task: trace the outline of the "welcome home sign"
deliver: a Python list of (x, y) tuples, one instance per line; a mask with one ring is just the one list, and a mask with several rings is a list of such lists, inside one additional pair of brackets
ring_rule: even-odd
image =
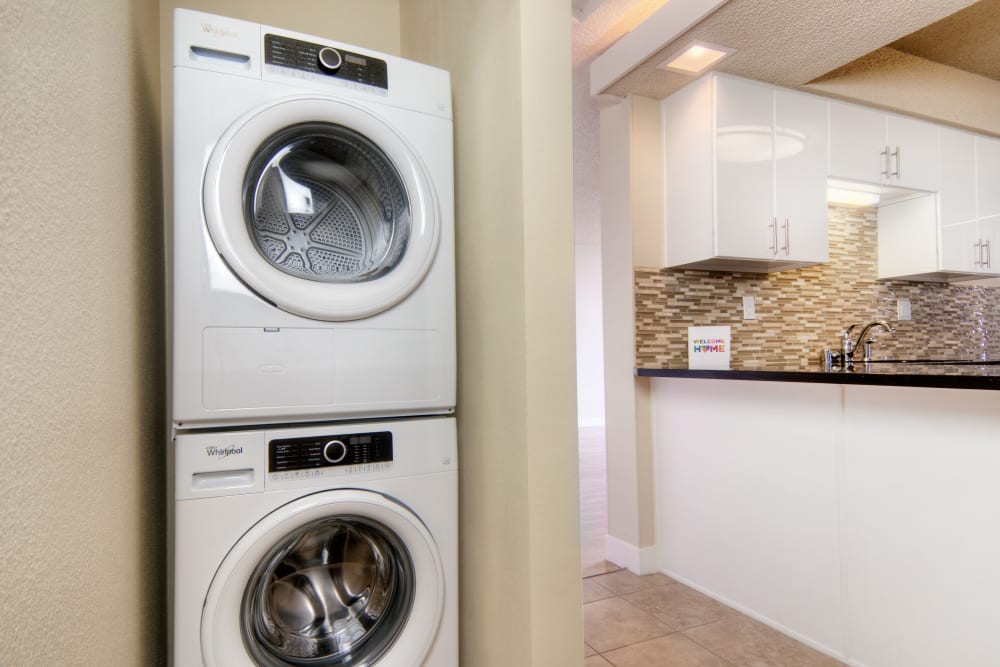
[(688, 366), (692, 369), (728, 369), (730, 366), (731, 326), (709, 326), (707, 327), (688, 327)]

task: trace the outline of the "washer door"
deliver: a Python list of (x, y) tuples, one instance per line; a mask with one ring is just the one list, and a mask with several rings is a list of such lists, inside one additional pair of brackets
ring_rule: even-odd
[(228, 265), (250, 289), (280, 308), (308, 318), (331, 321), (359, 319), (381, 312), (405, 298), (419, 285), (434, 259), (440, 233), (438, 206), (425, 169), (407, 142), (391, 126), (361, 107), (330, 98), (291, 97), (246, 114), (224, 133), (208, 160), (203, 193), (206, 222), (213, 242)]
[(433, 643), (443, 610), (444, 582), (442, 563), (435, 544), (425, 525), (402, 504), (378, 493), (352, 489), (338, 489), (304, 496), (272, 512), (246, 532), (227, 555), (214, 576), (203, 609), (201, 628), (202, 652), (206, 667), (368, 666), (409, 667), (421, 663)]

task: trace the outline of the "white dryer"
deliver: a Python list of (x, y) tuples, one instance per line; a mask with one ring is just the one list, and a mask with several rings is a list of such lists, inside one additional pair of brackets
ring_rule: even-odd
[(178, 435), (174, 442), (173, 495), (172, 664), (181, 667), (279, 667), (297, 666), (458, 667), (457, 564), (457, 469), (454, 419), (445, 417), (385, 422), (340, 423), (303, 427)]
[(171, 417), (177, 428), (451, 413), (455, 404), (455, 314), (452, 125), (449, 74), (439, 69), (336, 42), (238, 20), (180, 9), (174, 13), (174, 147), (171, 240)]

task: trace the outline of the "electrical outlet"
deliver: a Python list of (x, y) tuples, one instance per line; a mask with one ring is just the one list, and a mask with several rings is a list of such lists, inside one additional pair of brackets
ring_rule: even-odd
[(743, 306), (743, 320), (751, 320), (756, 319), (755, 302), (755, 296), (742, 296)]
[(912, 319), (911, 304), (909, 299), (897, 299), (897, 321), (907, 321)]

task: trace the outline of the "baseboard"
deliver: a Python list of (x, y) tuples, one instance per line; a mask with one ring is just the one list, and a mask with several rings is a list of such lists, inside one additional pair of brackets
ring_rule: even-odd
[(605, 556), (606, 560), (626, 568), (632, 572), (639, 575), (649, 574), (657, 572), (656, 546), (639, 547), (610, 535), (605, 535)]

